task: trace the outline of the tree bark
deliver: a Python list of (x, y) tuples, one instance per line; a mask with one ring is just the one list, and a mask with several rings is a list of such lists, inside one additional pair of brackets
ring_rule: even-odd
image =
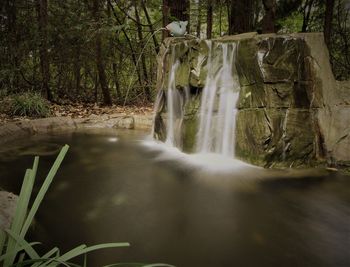
[(200, 0), (198, 0), (197, 18), (196, 33), (196, 35), (199, 39), (200, 38), (201, 30), (201, 17), (202, 1)]
[(38, 16), (38, 25), (40, 40), (39, 51), (40, 65), (42, 80), (41, 87), (41, 91), (43, 96), (50, 101), (54, 100), (53, 99), (49, 84), (50, 80), (50, 67), (48, 51), (48, 35), (47, 31), (48, 21), (48, 7), (47, 0), (37, 0)]
[(306, 0), (304, 8), (303, 17), (302, 33), (303, 32), (307, 32), (307, 28), (309, 24), (311, 12), (312, 7), (314, 0)]
[(103, 58), (102, 53), (102, 43), (100, 30), (101, 26), (100, 15), (100, 0), (94, 0), (93, 5), (93, 15), (95, 20), (96, 26), (95, 46), (96, 60), (96, 64), (98, 72), (99, 81), (101, 88), (103, 96), (103, 103), (106, 105), (110, 105), (113, 103), (112, 102), (109, 90), (105, 73)]
[(81, 76), (81, 70), (80, 53), (80, 45), (78, 45), (76, 49), (75, 56), (74, 67), (75, 85), (76, 95), (78, 95), (80, 90)]
[(141, 0), (141, 4), (142, 4), (143, 11), (147, 20), (148, 25), (149, 23), (149, 28), (151, 32), (154, 45), (156, 54), (158, 54), (159, 50), (159, 45), (156, 37), (154, 33), (155, 32), (153, 27), (152, 22), (151, 20), (146, 6), (144, 0)]
[(18, 55), (19, 50), (18, 47), (17, 21), (17, 9), (15, 1), (7, 0), (5, 5), (7, 20), (7, 44), (8, 52), (7, 54), (8, 58), (8, 62), (14, 75), (14, 79), (10, 83), (9, 89), (15, 91), (19, 89), (19, 79), (20, 67)]
[[(140, 55), (141, 59), (142, 68), (143, 78), (143, 89), (144, 87), (146, 97), (148, 101), (151, 101), (151, 94), (150, 89), (148, 85), (148, 77), (145, 58), (144, 53)], [(142, 49), (144, 46), (142, 28), (140, 21), (139, 13), (137, 7), (137, 1), (135, 0), (133, 0), (134, 7), (136, 20), (137, 23), (136, 24), (139, 41), (139, 47)]]
[(332, 22), (334, 6), (334, 0), (327, 0), (326, 3), (326, 7), (324, 25), (324, 39), (329, 49), (330, 47), (330, 43), (332, 27)]
[[(136, 55), (135, 51), (133, 47), (130, 39), (125, 29), (123, 28), (121, 29), (124, 35), (130, 49), (131, 53), (132, 60), (135, 66), (137, 75), (138, 77), (138, 81), (140, 85), (141, 87), (142, 85), (141, 75), (137, 67), (137, 60), (135, 55)], [(123, 24), (118, 17), (116, 13), (110, 0), (107, 0), (108, 5), (110, 5), (111, 9), (116, 20), (119, 25), (123, 25)]]
[(189, 8), (190, 4), (189, 0), (171, 0), (170, 3), (170, 15), (180, 21), (188, 21), (189, 23)]
[(213, 16), (213, 4), (212, 0), (207, 0), (207, 39), (211, 39), (212, 37), (212, 32)]
[(248, 32), (252, 30), (253, 18), (253, 0), (230, 0), (230, 3), (228, 12), (229, 16), (228, 15), (229, 23), (229, 34), (234, 34)]
[(263, 4), (265, 11), (265, 16), (263, 17), (262, 26), (262, 32), (265, 33), (274, 33), (275, 31), (275, 26), (276, 0), (263, 0)]
[[(167, 0), (163, 0), (162, 3), (162, 18), (163, 28), (165, 28), (169, 23), (169, 1)], [(162, 38), (163, 40), (167, 37), (169, 36), (168, 32), (164, 30), (163, 30), (162, 34)]]

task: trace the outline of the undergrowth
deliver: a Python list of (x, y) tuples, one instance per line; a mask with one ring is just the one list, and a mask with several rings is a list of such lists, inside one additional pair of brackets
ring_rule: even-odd
[(24, 116), (37, 118), (46, 117), (50, 116), (50, 106), (49, 102), (40, 95), (41, 94), (30, 92), (25, 92), (27, 93), (16, 94), (5, 97), (1, 100), (0, 107), (0, 112), (12, 116)]

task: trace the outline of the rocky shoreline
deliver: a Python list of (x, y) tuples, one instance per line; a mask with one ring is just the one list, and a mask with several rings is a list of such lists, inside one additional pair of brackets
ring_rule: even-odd
[(62, 130), (90, 129), (95, 128), (127, 129), (146, 130), (150, 130), (152, 126), (153, 116), (149, 114), (145, 115), (133, 115), (106, 114), (102, 115), (91, 115), (86, 118), (56, 117), (52, 117), (32, 120), (23, 120), (7, 123), (0, 126), (0, 144), (8, 142), (17, 138), (35, 134), (42, 134), (56, 132)]

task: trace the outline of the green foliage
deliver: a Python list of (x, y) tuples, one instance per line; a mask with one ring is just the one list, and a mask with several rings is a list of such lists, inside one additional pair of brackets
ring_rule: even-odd
[(35, 118), (44, 117), (48, 117), (50, 114), (50, 106), (49, 102), (45, 99), (38, 93), (24, 93), (22, 94), (18, 94), (14, 95), (10, 98), (9, 105), (7, 112), (9, 115), (20, 116), (37, 117)]
[[(61, 255), (60, 250), (56, 247), (52, 249), (45, 254), (41, 256), (37, 253), (34, 247), (41, 243), (35, 242), (29, 243), (24, 239), (37, 211), (42, 202), (44, 197), (48, 190), (70, 146), (65, 145), (61, 150), (49, 172), (42, 185), (29, 211), (28, 210), (39, 162), (39, 157), (35, 157), (32, 169), (26, 170), (24, 179), (17, 203), (15, 214), (10, 228), (4, 231), (0, 228), (0, 265), (4, 267), (20, 267), (29, 266), (33, 267), (80, 266), (86, 266), (86, 254), (93, 251), (108, 248), (130, 247), (130, 244), (125, 242), (121, 243), (108, 243), (95, 245), (89, 247), (83, 244)], [(175, 266), (164, 264), (154, 264), (134, 263), (132, 264), (124, 263), (122, 264), (113, 264), (107, 266), (123, 266), (146, 267), (173, 267)], [(83, 265), (77, 265), (69, 261), (81, 255), (85, 256)]]
[(295, 11), (297, 12), (294, 12), (288, 16), (278, 20), (277, 23), (278, 24), (279, 24), (281, 28), (280, 31), (282, 33), (299, 32), (302, 28), (303, 20), (303, 16), (299, 11)]

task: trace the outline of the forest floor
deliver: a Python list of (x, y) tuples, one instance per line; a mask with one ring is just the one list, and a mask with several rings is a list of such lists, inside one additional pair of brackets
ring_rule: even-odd
[[(153, 111), (153, 104), (143, 105), (133, 105), (123, 106), (119, 105), (105, 106), (100, 106), (96, 104), (77, 104), (67, 104), (63, 105), (51, 104), (50, 108), (51, 114), (49, 117), (60, 117), (83, 118), (87, 118), (92, 115), (96, 115), (98, 116), (115, 114), (122, 115), (151, 115)], [(19, 121), (36, 119), (37, 118), (18, 116), (11, 116), (6, 114), (0, 113), (0, 125), (7, 124), (5, 123)]]

